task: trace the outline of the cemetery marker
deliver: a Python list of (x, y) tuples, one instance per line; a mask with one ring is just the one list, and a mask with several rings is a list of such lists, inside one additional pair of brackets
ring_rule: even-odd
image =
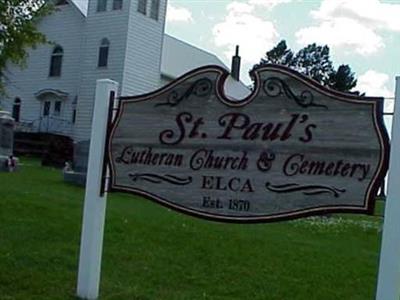
[(283, 67), (267, 66), (257, 71), (254, 75), (256, 80), (255, 89), (248, 98), (240, 101), (232, 101), (223, 94), (223, 83), (228, 73), (220, 67), (206, 67), (192, 71), (166, 87), (150, 94), (133, 97), (122, 97), (118, 114), (109, 138), (108, 152), (111, 169), (111, 190), (129, 192), (147, 197), (159, 203), (187, 214), (219, 221), (236, 222), (264, 222), (332, 212), (372, 213), (378, 188), (387, 171), (388, 151), (388, 139), (382, 120), (382, 98), (357, 97), (328, 90), (296, 72)]
[[(300, 74), (285, 67), (269, 65), (254, 71), (255, 86), (251, 95), (240, 101), (229, 100), (224, 93), (224, 82), (228, 75), (228, 71), (216, 66), (202, 67), (186, 74), (168, 85), (152, 93), (131, 97), (120, 97), (117, 116), (106, 125), (109, 94), (117, 91), (117, 84), (108, 80), (98, 81), (92, 129), (83, 224), (78, 282), (78, 297), (95, 300), (98, 296), (106, 195), (102, 190), (128, 192), (146, 197), (160, 204), (190, 215), (222, 222), (267, 222), (335, 212), (363, 213), (372, 214), (377, 192), (388, 167), (389, 141), (382, 119), (383, 99), (355, 96), (329, 90)], [(108, 171), (111, 179), (105, 184), (104, 176)]]

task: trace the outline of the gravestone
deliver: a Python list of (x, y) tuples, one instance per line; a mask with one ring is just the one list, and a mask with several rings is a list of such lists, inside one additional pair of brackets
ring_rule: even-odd
[(15, 122), (10, 113), (5, 111), (0, 111), (0, 170), (5, 172), (6, 168), (6, 162), (8, 157), (13, 154), (14, 132), (14, 126)]
[(82, 141), (74, 143), (74, 152), (73, 169), (78, 172), (87, 172), (88, 164), (88, 159), (90, 140), (85, 140), (87, 141)]
[(85, 140), (87, 141), (82, 141), (74, 143), (74, 149), (72, 169), (71, 171), (64, 171), (64, 180), (67, 182), (80, 185), (85, 185), (86, 181), (86, 176), (88, 165), (88, 159), (90, 140)]

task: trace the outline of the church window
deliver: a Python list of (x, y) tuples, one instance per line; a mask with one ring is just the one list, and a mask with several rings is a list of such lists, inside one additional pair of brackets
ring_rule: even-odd
[(56, 6), (67, 5), (69, 4), (67, 0), (59, 0), (55, 2), (55, 4)]
[(54, 105), (54, 116), (60, 116), (61, 112), (61, 103), (62, 105), (61, 101), (56, 101)]
[(46, 101), (44, 102), (43, 111), (43, 115), (44, 117), (49, 116), (50, 112), (51, 103), (50, 101)]
[(159, 12), (160, 2), (159, 0), (152, 0), (151, 5), (150, 17), (155, 20), (158, 20), (159, 16)]
[(75, 96), (75, 97), (72, 103), (72, 109), (73, 107), (72, 116), (72, 123), (75, 124), (76, 120), (77, 110), (78, 96)]
[(137, 8), (138, 12), (139, 12), (145, 15), (146, 15), (147, 5), (147, 0), (138, 0), (138, 10)]
[(76, 122), (77, 109), (75, 108), (74, 107), (72, 114), (72, 123), (75, 124)]
[(52, 53), (51, 57), (49, 75), (51, 77), (57, 77), (61, 76), (62, 61), (63, 55), (63, 50), (61, 46), (55, 46)]
[(103, 38), (100, 45), (98, 59), (98, 67), (106, 67), (108, 64), (109, 44), (110, 46), (109, 40), (105, 38)]
[(107, 4), (107, 0), (97, 0), (97, 11), (100, 12), (106, 11)]
[(122, 9), (123, 1), (124, 0), (113, 0), (113, 10), (120, 10)]
[(13, 106), (12, 117), (14, 118), (15, 122), (19, 122), (20, 120), (20, 113), (21, 103), (21, 99), (19, 98), (15, 98)]

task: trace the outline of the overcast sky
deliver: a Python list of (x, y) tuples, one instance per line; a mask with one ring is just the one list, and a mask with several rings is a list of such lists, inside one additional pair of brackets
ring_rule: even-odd
[(349, 64), (358, 77), (358, 85), (356, 89), (365, 92), (370, 96), (393, 97), (395, 76), (400, 74), (400, 0), (383, 1), (375, 0), (241, 0), (234, 1), (221, 0), (169, 0), (167, 15), (166, 32), (192, 44), (216, 54), (229, 66), (236, 44), (240, 45), (240, 53), (242, 57), (242, 79), (248, 83), (247, 73), (250, 67), (259, 61), (262, 56), (282, 39), (286, 40), (289, 47), (296, 51), (310, 43), (327, 44), (330, 48), (332, 58), (336, 67), (340, 64)]

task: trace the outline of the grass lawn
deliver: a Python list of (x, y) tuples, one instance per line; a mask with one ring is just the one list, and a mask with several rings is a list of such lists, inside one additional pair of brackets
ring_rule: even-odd
[[(280, 300), (315, 299), (322, 300), (339, 299), (343, 300), (374, 299), (379, 253), (382, 217), (336, 215), (328, 219), (314, 218), (269, 224), (242, 225), (217, 223), (196, 219), (170, 211), (147, 200), (123, 194), (111, 194), (108, 198), (100, 293), (100, 299), (189, 299), (275, 299)], [(29, 299), (47, 300), (64, 299), (75, 299), (75, 293), (84, 189), (63, 182), (60, 170), (40, 166), (37, 160), (23, 158), (20, 171), (13, 173), (0, 173), (0, 300)], [(382, 203), (378, 203), (378, 214), (382, 215)]]

